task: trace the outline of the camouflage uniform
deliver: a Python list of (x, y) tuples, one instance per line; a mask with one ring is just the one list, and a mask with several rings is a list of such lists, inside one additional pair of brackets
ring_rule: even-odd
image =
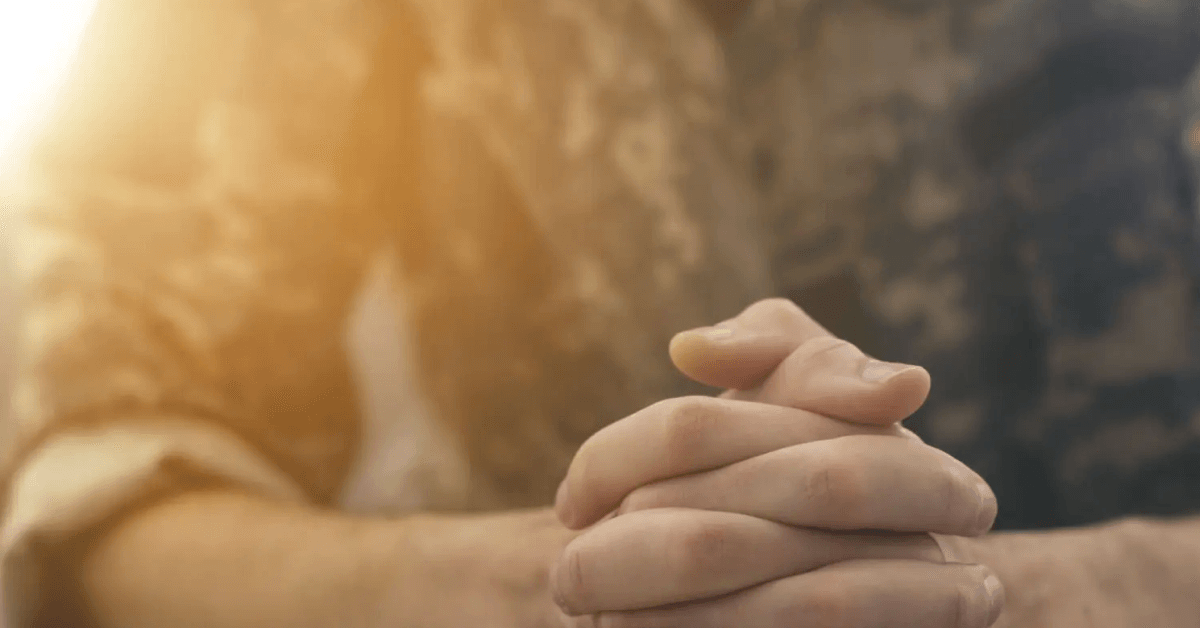
[[(335, 0), (187, 3), (103, 0), (84, 53), (30, 170), (18, 267), (27, 291), (21, 374), (14, 393), (13, 466), (4, 530), (7, 610), (17, 626), (33, 621), (50, 569), (69, 540), (125, 507), (203, 481), (233, 482), (273, 496), (368, 512), (495, 508), (546, 503), (574, 448), (599, 426), (651, 401), (691, 390), (669, 367), (663, 349), (673, 331), (720, 319), (770, 293), (800, 294), (821, 278), (850, 273), (883, 334), (886, 357), (928, 364), (937, 384), (918, 427), (929, 440), (974, 464), (996, 485), (1008, 525), (1075, 523), (1151, 507), (1183, 512), (1197, 503), (1194, 405), (1192, 171), (1179, 142), (1192, 98), (1182, 87), (1194, 54), (1196, 10), (1182, 2), (764, 0), (755, 4), (721, 51), (721, 41), (688, 0)], [(1087, 68), (1089, 44), (1115, 41), (1139, 53), (1163, 42), (1116, 90), (1059, 89), (1065, 75), (1103, 83), (1113, 68)]]
[(500, 508), (548, 503), (576, 447), (599, 427), (665, 396), (693, 390), (671, 367), (664, 350), (674, 331), (731, 316), (747, 303), (772, 293), (743, 142), (730, 124), (727, 77), (717, 36), (686, 0), (585, 0), (241, 1), (166, 4), (157, 0), (102, 1), (81, 58), (30, 168), (19, 269), (27, 288), (21, 379), (14, 388), (16, 461), (5, 525), (7, 609), (19, 626), (36, 612), (42, 557), (119, 508), (198, 482), (234, 482), (273, 496), (369, 512)]
[(882, 354), (929, 367), (934, 384), (931, 400), (912, 424), (926, 439), (977, 468), (995, 486), (1001, 507), (999, 527), (1041, 527), (1081, 524), (1132, 513), (1180, 513), (1200, 511), (1200, 352), (1194, 183), (1200, 145), (1200, 75), (1188, 78), (1200, 57), (1200, 10), (1186, 1), (1063, 0), (1018, 2), (881, 2), (763, 3), (732, 52), (739, 91), (749, 96), (767, 213), (781, 225), (775, 269), (783, 290), (799, 296), (817, 273), (846, 272), (861, 288), (862, 303), (879, 327)]

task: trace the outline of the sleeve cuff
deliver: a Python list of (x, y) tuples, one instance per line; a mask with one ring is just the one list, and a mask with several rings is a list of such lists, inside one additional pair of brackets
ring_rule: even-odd
[(180, 462), (209, 476), (227, 481), (271, 498), (297, 502), (306, 501), (305, 493), (295, 481), (233, 434), (218, 427), (183, 419), (129, 421), (92, 430), (68, 432), (55, 436), (39, 447), (16, 473), (9, 489), (8, 507), (0, 531), (0, 592), (4, 621), (2, 628), (30, 628), (50, 583), (43, 582), (44, 569), (34, 548), (38, 544), (58, 544), (85, 532), (162, 485), (164, 463)]

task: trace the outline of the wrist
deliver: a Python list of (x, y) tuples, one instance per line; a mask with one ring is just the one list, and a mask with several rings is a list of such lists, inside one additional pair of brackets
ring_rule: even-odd
[(519, 626), (533, 628), (562, 628), (563, 617), (551, 597), (549, 585), (550, 567), (575, 533), (565, 529), (549, 509), (497, 514), (455, 516), (419, 515), (405, 520), (404, 537), (394, 558), (397, 588), (405, 588), (404, 609), (392, 609), (387, 615), (410, 620), (395, 625), (421, 625), (454, 628), (465, 625)]
[(1171, 620), (1160, 624), (1166, 626), (1200, 626), (1200, 597), (1196, 596), (1200, 588), (1200, 520), (1190, 519), (1169, 520), (1148, 518), (1129, 518), (1111, 526), (1113, 542), (1124, 550), (1127, 567), (1128, 578), (1138, 594), (1135, 603), (1155, 606), (1163, 610)]
[(396, 625), (394, 611), (414, 608), (416, 602), (402, 584), (416, 581), (412, 573), (396, 569), (410, 536), (407, 521), (389, 523), (319, 511), (301, 505), (278, 503), (235, 491), (199, 491), (172, 497), (130, 515), (95, 539), (78, 565), (81, 587), (99, 626), (259, 626), (263, 625), (375, 627)]
[(1141, 519), (1127, 519), (1092, 527), (1038, 532), (1005, 532), (972, 539), (956, 539), (954, 546), (961, 561), (985, 564), (994, 570), (1006, 588), (1006, 607), (998, 626), (1020, 628), (1044, 621), (1047, 616), (1071, 618), (1080, 622), (1089, 617), (1108, 617), (1108, 625), (1153, 625), (1167, 627), (1200, 625), (1195, 594), (1200, 566), (1200, 552), (1184, 546), (1189, 543), (1186, 532), (1171, 529), (1172, 524)]

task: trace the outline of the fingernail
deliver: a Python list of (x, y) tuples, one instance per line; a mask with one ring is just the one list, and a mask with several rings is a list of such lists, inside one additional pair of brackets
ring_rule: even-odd
[(997, 621), (1002, 611), (1004, 605), (1005, 595), (1002, 583), (996, 575), (990, 575), (983, 581), (983, 586), (989, 608), (988, 618), (986, 626), (991, 626)]
[(976, 482), (974, 488), (979, 504), (977, 516), (976, 527), (978, 534), (986, 534), (990, 529), (994, 522), (995, 512), (991, 505), (995, 498), (990, 488), (985, 482)]
[(863, 368), (860, 375), (863, 380), (874, 383), (883, 382), (898, 374), (911, 368), (910, 366), (871, 360)]
[(950, 564), (963, 562), (960, 558), (950, 542), (950, 537), (938, 534), (929, 534), (933, 541), (938, 547), (942, 554), (943, 563)]

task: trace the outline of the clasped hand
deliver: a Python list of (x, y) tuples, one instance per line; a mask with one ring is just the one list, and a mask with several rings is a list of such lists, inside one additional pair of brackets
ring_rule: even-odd
[(997, 510), (994, 495), (978, 474), (898, 425), (924, 402), (931, 382), (922, 368), (873, 361), (855, 347), (832, 336), (787, 300), (760, 301), (728, 323), (679, 335), (671, 345), (672, 359), (685, 374), (703, 383), (731, 389), (719, 398), (687, 397), (659, 402), (598, 432), (579, 450), (559, 491), (555, 509), (564, 525), (584, 531), (567, 546), (554, 568), (551, 585), (559, 605), (580, 626), (722, 628), (983, 628), (994, 623), (1004, 599), (999, 582), (985, 566), (958, 563), (941, 537), (978, 536), (989, 531)]

